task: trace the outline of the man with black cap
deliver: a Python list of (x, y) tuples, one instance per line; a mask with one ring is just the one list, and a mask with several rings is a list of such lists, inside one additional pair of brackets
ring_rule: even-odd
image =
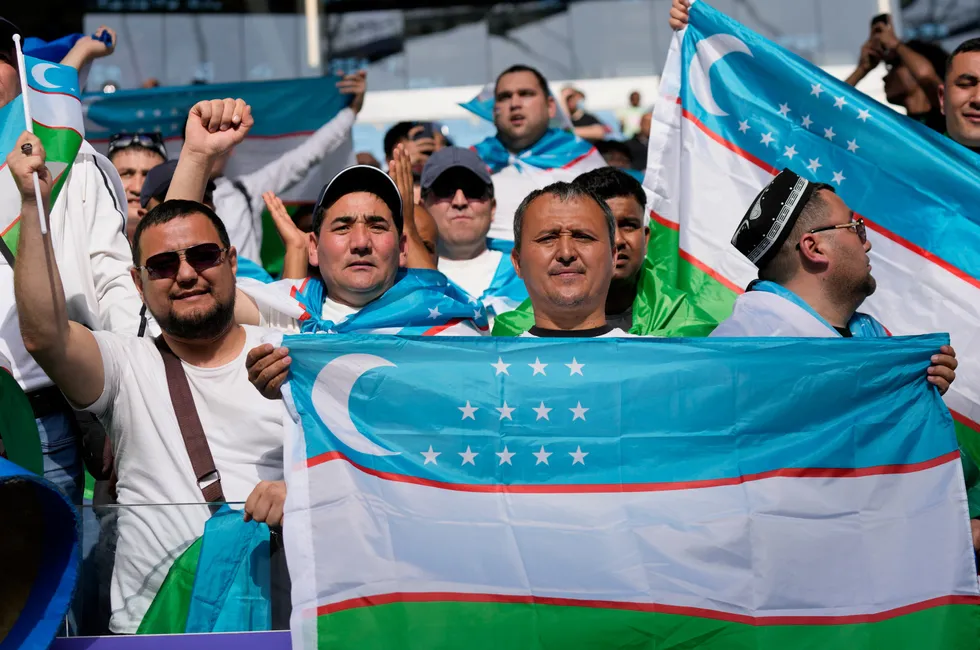
[(447, 147), (432, 154), (421, 173), (422, 202), (435, 221), (438, 231), (439, 270), (470, 295), (480, 300), (492, 316), (514, 309), (527, 297), (526, 289), (515, 271), (509, 255), (513, 242), (487, 238), (496, 207), (491, 177), (487, 167), (474, 151), (457, 147)]
[[(759, 269), (759, 276), (736, 301), (732, 316), (720, 324), (711, 335), (715, 337), (874, 337), (889, 336), (884, 327), (871, 316), (857, 311), (861, 303), (877, 289), (867, 254), (871, 248), (862, 217), (856, 217), (829, 185), (811, 182), (784, 168), (756, 197), (732, 238), (732, 244)], [(925, 377), (944, 394), (955, 377), (957, 362), (952, 346), (942, 346), (932, 360)], [(972, 516), (980, 516), (980, 472), (964, 452), (964, 467)], [(980, 522), (973, 520), (975, 544), (980, 533)]]
[[(53, 252), (64, 278), (64, 291), (68, 317), (93, 330), (107, 330), (135, 334), (139, 331), (141, 302), (129, 274), (133, 259), (124, 232), (126, 217), (124, 190), (114, 166), (84, 140), (74, 162), (63, 172), (68, 177), (56, 201), (46, 210)], [(14, 296), (14, 252), (0, 241), (0, 353), (10, 360), (13, 375), (30, 399), (37, 420), (44, 457), (45, 475), (65, 491), (75, 504), (81, 501), (83, 476), (78, 444), (80, 436), (72, 411), (57, 387), (27, 352), (22, 339)], [(13, 35), (20, 32), (10, 22), (0, 18), (0, 108), (14, 101), (21, 93)], [(19, 206), (21, 200), (8, 166), (0, 170), (0, 200)]]

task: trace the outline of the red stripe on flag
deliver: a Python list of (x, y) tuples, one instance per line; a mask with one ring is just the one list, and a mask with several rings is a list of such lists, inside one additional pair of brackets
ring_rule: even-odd
[(954, 420), (980, 434), (980, 424), (972, 420), (959, 412), (949, 408), (949, 410)]
[(670, 491), (730, 486), (772, 478), (856, 478), (892, 474), (906, 474), (927, 470), (959, 459), (959, 451), (955, 450), (933, 459), (911, 464), (897, 464), (857, 468), (783, 468), (769, 471), (726, 478), (653, 483), (607, 484), (521, 484), (517, 485), (491, 484), (463, 484), (451, 483), (369, 468), (357, 463), (340, 451), (332, 451), (309, 458), (306, 462), (308, 468), (338, 460), (346, 462), (363, 473), (388, 481), (411, 484), (453, 491), (477, 493), (544, 494), (624, 493)]
[[(698, 259), (689, 253), (679, 248), (678, 253), (681, 258), (730, 290), (737, 294), (743, 294), (744, 290)], [(651, 209), (651, 219), (659, 224), (663, 226), (679, 232), (679, 224), (664, 218)]]
[(0, 233), (0, 237), (5, 237), (19, 222), (21, 218), (21, 215), (18, 215), (11, 223), (7, 228)]
[(422, 333), (422, 336), (433, 336), (462, 322), (467, 319), (460, 318), (456, 318), (450, 320), (443, 324), (431, 328)]
[(663, 226), (673, 230), (679, 232), (680, 228), (679, 224), (664, 218), (654, 211), (650, 210), (651, 219), (655, 221), (659, 224)]
[(541, 605), (568, 607), (581, 607), (679, 615), (758, 626), (801, 625), (841, 625), (875, 623), (937, 607), (953, 605), (980, 605), (980, 597), (960, 595), (943, 596), (876, 613), (832, 616), (754, 616), (701, 608), (652, 603), (645, 603), (519, 595), (488, 594), (449, 592), (398, 592), (354, 598), (305, 610), (304, 617), (328, 615), (351, 609), (400, 603), (452, 602), (504, 604)]
[(80, 99), (76, 96), (70, 93), (58, 92), (47, 91), (36, 88), (33, 86), (31, 86), (31, 90), (35, 92), (47, 95), (59, 95), (67, 97), (73, 99), (80, 104)]
[[(980, 280), (924, 249), (902, 237), (865, 218), (868, 227), (910, 251), (922, 257), (959, 278), (980, 289)], [(686, 109), (682, 109), (682, 115), (706, 134), (710, 138), (741, 157), (773, 175), (777, 174), (779, 170), (737, 146), (711, 130)]]
[(727, 140), (720, 135), (712, 131), (685, 108), (682, 108), (682, 116), (686, 118), (701, 130), (709, 137), (724, 147), (756, 165), (762, 169), (773, 175), (778, 174), (780, 170), (772, 166)]
[(561, 167), (561, 169), (568, 169), (572, 167), (579, 162), (590, 156), (594, 152), (598, 150), (593, 146), (589, 151), (582, 155), (572, 160), (572, 161)]
[(84, 140), (84, 136), (75, 129), (70, 127), (64, 126), (50, 126), (43, 123), (36, 119), (32, 119), (35, 123), (44, 127), (48, 129), (55, 130), (62, 130), (71, 131), (78, 135), (80, 139)]

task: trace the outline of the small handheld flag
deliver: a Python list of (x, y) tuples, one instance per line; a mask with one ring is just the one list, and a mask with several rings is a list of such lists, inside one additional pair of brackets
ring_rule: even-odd
[[(35, 170), (33, 173), (33, 180), (40, 224), (42, 234), (47, 235), (47, 230), (46, 221), (38, 174)], [(21, 46), (21, 38), (19, 34), (14, 34), (13, 39), (15, 44), (21, 87), (25, 89), (28, 88), (26, 74), (26, 68), (25, 61)], [(34, 134), (33, 123), (31, 116), (29, 102), (29, 93), (23, 93), (24, 111), (26, 129), (30, 134)]]

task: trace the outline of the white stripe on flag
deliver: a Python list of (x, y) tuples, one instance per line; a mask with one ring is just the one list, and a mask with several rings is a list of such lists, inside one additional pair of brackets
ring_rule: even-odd
[(70, 95), (59, 93), (51, 93), (41, 92), (31, 88), (29, 100), (33, 120), (48, 127), (57, 128), (71, 128), (84, 137), (85, 133), (80, 103), (78, 99)]
[(294, 574), (294, 606), (298, 611), (353, 598), (397, 592), (452, 592), (521, 595), (662, 604), (760, 616), (839, 616), (872, 614), (942, 596), (978, 594), (960, 461), (956, 459), (920, 472), (850, 478), (770, 478), (732, 486), (645, 493), (505, 494), (462, 492), (384, 480), (361, 472), (340, 460), (289, 473), (286, 536), (301, 533), (316, 542), (300, 572)]

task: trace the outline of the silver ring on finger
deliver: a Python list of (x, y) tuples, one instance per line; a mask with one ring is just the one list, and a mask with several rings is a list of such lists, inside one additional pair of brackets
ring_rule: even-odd
[(22, 153), (26, 156), (32, 156), (33, 150), (32, 143), (24, 143), (21, 147)]

